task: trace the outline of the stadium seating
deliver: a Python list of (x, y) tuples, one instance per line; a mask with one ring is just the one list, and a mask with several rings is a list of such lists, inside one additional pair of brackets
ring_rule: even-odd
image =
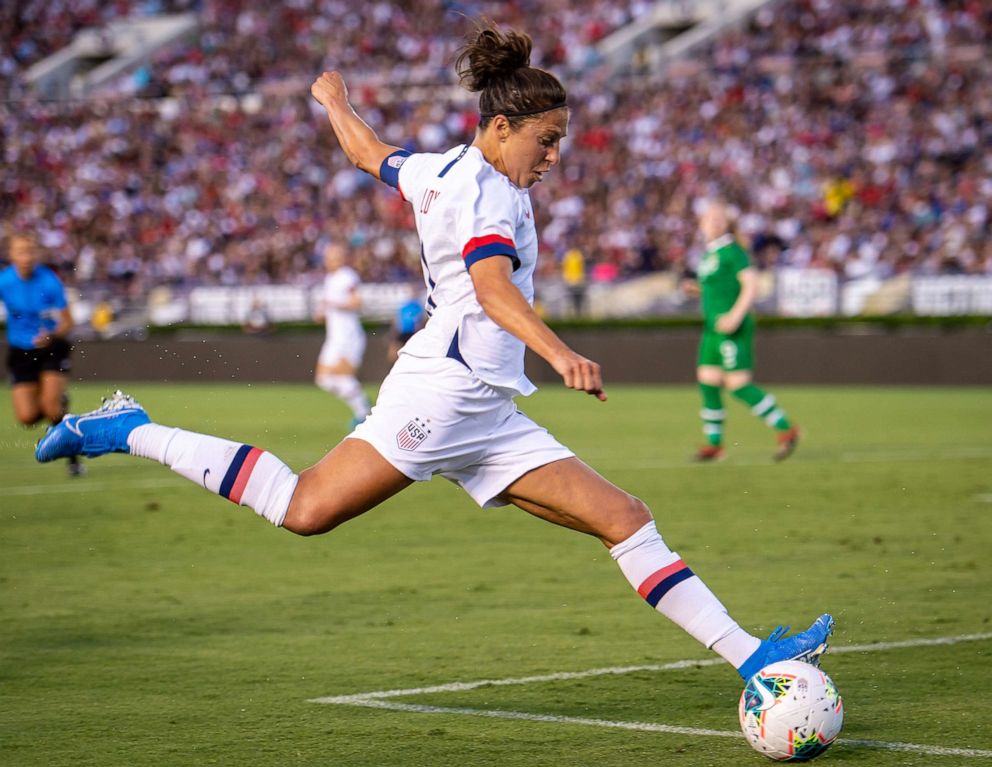
[[(541, 277), (557, 278), (556, 260), (571, 246), (582, 250), (593, 281), (690, 267), (701, 250), (692, 210), (699, 198), (720, 193), (739, 211), (739, 229), (763, 267), (825, 268), (843, 282), (903, 275), (992, 275), (990, 144), (992, 140), (992, 104), (985, 83), (992, 81), (992, 8), (979, 2), (893, 3), (882, 0), (796, 0), (773, 3), (687, 60), (613, 80), (596, 66), (595, 41), (645, 12), (645, 3), (541, 1), (478, 5), (499, 21), (530, 29), (537, 39), (535, 61), (561, 72), (569, 86), (573, 120), (561, 169), (534, 193), (545, 257)], [(7, 100), (0, 104), (6, 170), (0, 193), (0, 216), (36, 230), (71, 282), (89, 292), (139, 298), (155, 286), (313, 284), (321, 271), (314, 247), (322, 235), (347, 240), (369, 282), (403, 282), (418, 272), (418, 248), (409, 212), (396, 196), (350, 168), (307, 93), (312, 75), (332, 66), (346, 71), (357, 107), (388, 141), (428, 151), (470, 139), (477, 117), (472, 99), (453, 85), (449, 56), (468, 25), (446, 2), (381, 4), (358, 16), (342, 2), (275, 3), (261, 9), (235, 0), (159, 2), (162, 11), (199, 9), (202, 22), (197, 39), (159, 53), (149, 65), (88, 102), (33, 102), (19, 84), (18, 71), (65, 42), (79, 26), (105, 22), (109, 13), (136, 9), (133, 3), (98, 4), (64, 1), (38, 5), (61, 20), (43, 25), (0, 11), (8, 55), (0, 64)]]

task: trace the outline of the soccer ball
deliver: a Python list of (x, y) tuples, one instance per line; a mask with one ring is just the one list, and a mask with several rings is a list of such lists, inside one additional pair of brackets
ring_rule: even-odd
[(820, 669), (804, 662), (791, 660), (774, 663), (762, 669), (749, 679), (742, 693), (739, 704), (740, 725), (747, 741), (755, 750), (776, 761), (808, 761), (822, 754), (839, 734), (843, 723), (843, 702), (832, 680)]

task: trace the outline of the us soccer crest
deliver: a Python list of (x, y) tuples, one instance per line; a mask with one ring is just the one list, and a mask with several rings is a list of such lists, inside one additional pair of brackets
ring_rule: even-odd
[(417, 449), (430, 433), (425, 420), (418, 417), (415, 417), (406, 424), (397, 434), (396, 439), (398, 447), (403, 450), (412, 451)]

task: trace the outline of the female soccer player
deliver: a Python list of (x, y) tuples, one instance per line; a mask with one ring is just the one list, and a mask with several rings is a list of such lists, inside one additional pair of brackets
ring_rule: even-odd
[[(0, 300), (6, 307), (8, 348), (7, 365), (11, 383), (11, 396), (15, 416), (22, 425), (31, 426), (46, 418), (54, 425), (59, 423), (65, 414), (67, 375), (70, 365), (70, 345), (66, 338), (73, 325), (62, 283), (52, 270), (38, 263), (38, 246), (32, 235), (18, 232), (10, 236), (9, 247), (10, 266), (0, 272)], [(84, 470), (76, 455), (70, 455), (68, 465), (70, 476), (80, 476)]]
[(751, 311), (757, 292), (757, 275), (745, 251), (733, 236), (725, 206), (718, 202), (710, 202), (700, 214), (699, 225), (708, 247), (699, 266), (697, 291), (701, 291), (704, 328), (698, 351), (697, 378), (702, 399), (701, 415), (707, 444), (701, 447), (693, 457), (698, 461), (714, 461), (723, 458), (723, 425), (725, 418), (721, 389), (726, 389), (778, 432), (778, 447), (772, 457), (778, 462), (794, 453), (799, 437), (798, 428), (791, 424), (775, 398), (753, 384), (753, 339), (755, 324)]
[(326, 332), (325, 341), (320, 351), (314, 380), (319, 388), (339, 397), (351, 408), (353, 415), (351, 426), (355, 426), (365, 420), (370, 411), (369, 403), (356, 376), (364, 355), (366, 340), (358, 314), (361, 304), (358, 289), (360, 278), (357, 272), (347, 264), (346, 248), (336, 242), (325, 246), (323, 255), (326, 272), (322, 301)]
[(414, 154), (382, 143), (351, 108), (343, 78), (336, 72), (322, 74), (312, 86), (345, 153), (356, 166), (394, 187), (412, 204), (422, 245), (429, 320), (405, 346), (384, 383), (370, 417), (315, 465), (297, 476), (275, 456), (252, 446), (155, 424), (131, 398), (119, 393), (91, 415), (72, 417), (40, 440), (35, 456), (43, 462), (71, 450), (93, 455), (116, 451), (151, 458), (234, 502), (249, 506), (272, 523), (302, 535), (322, 534), (370, 509), (411, 484), (438, 474), (460, 485), (482, 508), (511, 504), (548, 521), (600, 538), (631, 584), (649, 604), (732, 664), (746, 678), (772, 661), (795, 657), (816, 662), (833, 628), (831, 615), (821, 615), (808, 630), (783, 640), (781, 629), (763, 642), (742, 629), (706, 585), (660, 537), (646, 504), (608, 482), (517, 409), (512, 398), (536, 390), (523, 371), (525, 345), (548, 361), (568, 387), (606, 401), (599, 365), (569, 348), (540, 319), (531, 306), (538, 245), (528, 188), (544, 178), (558, 162), (569, 115), (564, 88), (552, 74), (529, 66), (530, 37), (487, 27), (462, 49), (455, 65), (464, 85), (480, 93), (481, 120), (474, 141), (440, 154)]

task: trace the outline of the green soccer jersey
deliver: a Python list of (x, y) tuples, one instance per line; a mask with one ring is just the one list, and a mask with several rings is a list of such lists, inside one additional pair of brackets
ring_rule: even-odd
[(750, 262), (747, 252), (729, 233), (711, 242), (699, 265), (698, 276), (701, 292), (701, 302), (705, 325), (709, 328), (713, 327), (717, 317), (726, 313), (732, 308), (740, 293), (739, 272), (750, 266)]

